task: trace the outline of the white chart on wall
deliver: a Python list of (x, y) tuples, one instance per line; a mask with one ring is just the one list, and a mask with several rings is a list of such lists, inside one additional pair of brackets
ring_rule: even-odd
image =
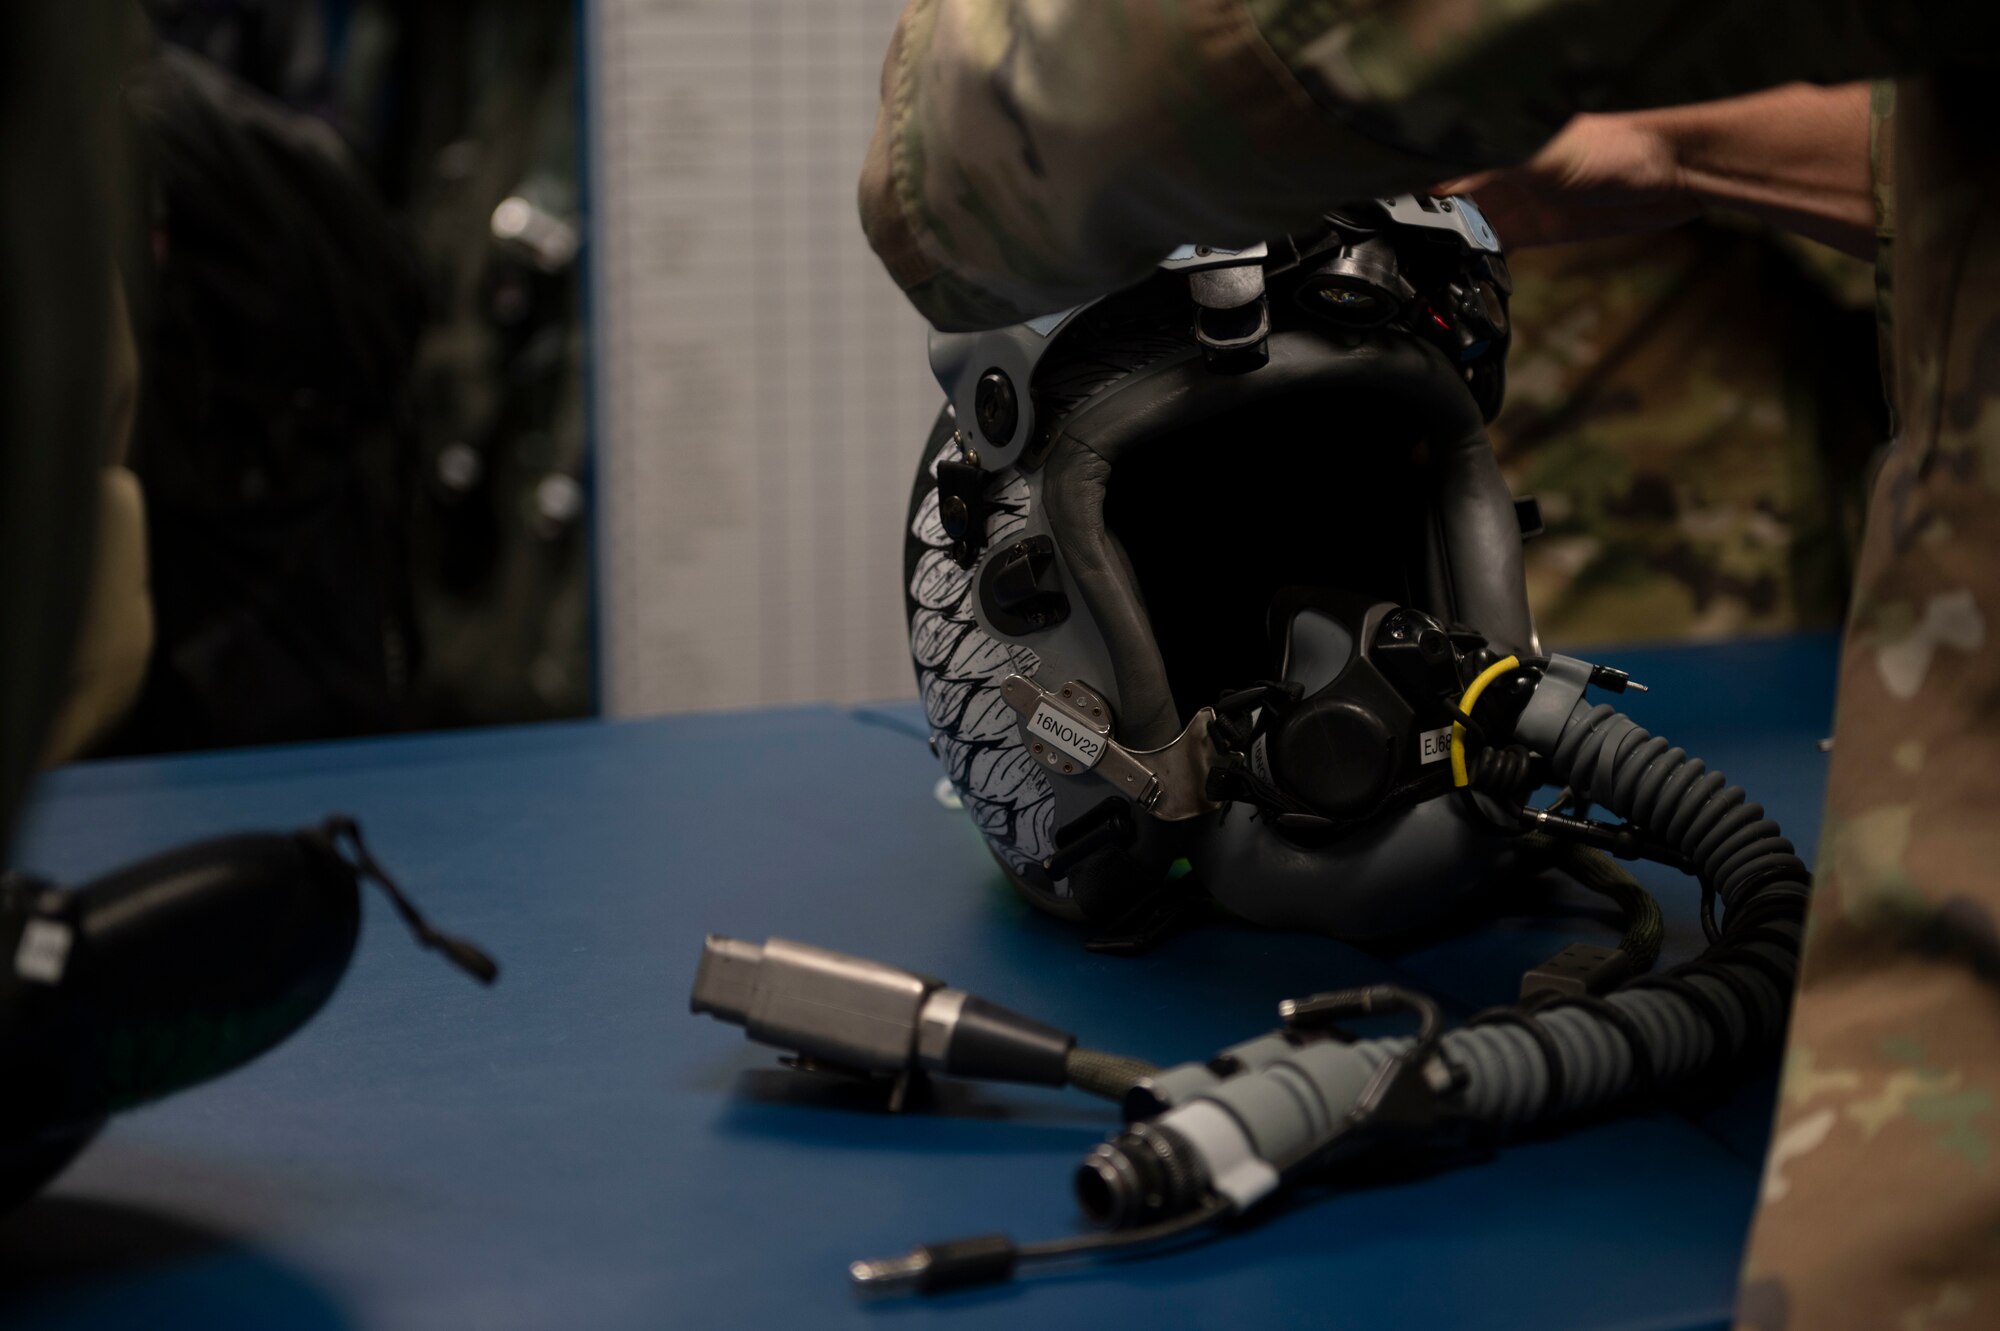
[(620, 715), (823, 699), (851, 701), (912, 693), (900, 585), (904, 517), (918, 458), (941, 397), (925, 366), (924, 327), (870, 255), (855, 218), (854, 187), (877, 105), (880, 66), (900, 0), (588, 0), (600, 653), (604, 710)]

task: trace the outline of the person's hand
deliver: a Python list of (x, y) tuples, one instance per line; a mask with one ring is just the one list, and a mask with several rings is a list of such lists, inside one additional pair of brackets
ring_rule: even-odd
[(1525, 164), (1439, 183), (1432, 194), (1471, 194), (1509, 249), (1574, 242), (1665, 229), (1695, 218), (1701, 206), (1687, 184), (1675, 145), (1656, 113), (1578, 115)]
[(1643, 112), (1578, 115), (1525, 164), (1442, 182), (1432, 193), (1472, 193), (1505, 245), (1516, 248), (1647, 232), (1680, 224), (1713, 207), (1743, 213), (1863, 257), (1872, 257), (1877, 226), (1869, 152), (1869, 87), (1863, 82), (1827, 88), (1799, 83), (1719, 101)]

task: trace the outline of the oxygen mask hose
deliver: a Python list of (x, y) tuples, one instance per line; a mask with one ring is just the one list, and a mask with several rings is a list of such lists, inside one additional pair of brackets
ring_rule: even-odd
[[(1607, 997), (1568, 996), (1490, 1012), (1439, 1039), (1427, 1082), (1436, 1089), (1441, 1122), (1493, 1131), (1566, 1117), (1697, 1079), (1780, 1039), (1792, 990), (1811, 877), (1792, 845), (1740, 788), (1611, 708), (1583, 699), (1599, 668), (1554, 657), (1515, 728), (1514, 738), (1549, 756), (1552, 779), (1618, 815), (1693, 869), (1708, 899), (1725, 911), (1701, 957), (1668, 973), (1631, 982)], [(1174, 1186), (1120, 1184), (1113, 1170), (1093, 1192), (1119, 1195), (1092, 1210), (1109, 1223), (1153, 1220), (1196, 1197), (1231, 1193), (1235, 1210), (1247, 1209), (1304, 1166), (1318, 1165), (1341, 1138), (1384, 1126), (1356, 1113), (1371, 1078), (1422, 1045), (1406, 1039), (1298, 1044), (1268, 1037), (1224, 1054), (1236, 1074), (1222, 1078), (1204, 1064), (1172, 1069), (1150, 1082), (1145, 1092), (1164, 1113), (1128, 1133), (1118, 1153), (1136, 1159), (1138, 1145), (1157, 1159), (1153, 1171)]]
[[(1141, 1080), (1125, 1101), (1130, 1126), (1085, 1157), (1078, 1174), (1078, 1196), (1086, 1215), (1110, 1231), (1047, 1245), (1018, 1245), (997, 1237), (921, 1247), (902, 1258), (855, 1264), (851, 1276), (863, 1289), (931, 1289), (1005, 1278), (1024, 1260), (1131, 1249), (1191, 1233), (1252, 1209), (1285, 1185), (1350, 1155), (1391, 1146), (1439, 1147), (1557, 1120), (1676, 1088), (1774, 1047), (1782, 1036), (1795, 977), (1811, 875), (1791, 844), (1739, 787), (1613, 709), (1586, 701), (1590, 684), (1616, 689), (1628, 682), (1616, 672), (1558, 655), (1545, 663), (1510, 738), (1546, 758), (1551, 780), (1624, 819), (1623, 842), (1690, 869), (1701, 882), (1709, 947), (1691, 963), (1628, 983), (1607, 996), (1554, 995), (1476, 1016), (1462, 1028), (1444, 1033), (1431, 1001), (1388, 986), (1316, 996), (1281, 1008), (1286, 1029)], [(1418, 1036), (1347, 1042), (1323, 1028), (1327, 1020), (1393, 1007), (1413, 1010), (1423, 1018)], [(1524, 808), (1521, 822), (1560, 834), (1563, 829)], [(1480, 677), (1487, 682), (1521, 663), (1503, 662)]]

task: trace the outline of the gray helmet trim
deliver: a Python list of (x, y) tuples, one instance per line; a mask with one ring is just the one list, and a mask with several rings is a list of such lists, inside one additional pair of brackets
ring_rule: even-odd
[(1479, 410), (1449, 362), (1433, 348), (1399, 333), (1374, 336), (1357, 346), (1342, 345), (1317, 332), (1296, 329), (1271, 335), (1269, 364), (1247, 375), (1219, 375), (1204, 367), (1198, 347), (1154, 363), (1096, 394), (1056, 426), (1043, 472), (1040, 497), (1058, 550), (1115, 662), (1120, 741), (1150, 749), (1172, 742), (1182, 725), (1134, 570), (1121, 544), (1105, 525), (1104, 506), (1108, 483), (1119, 458), (1169, 429), (1180, 430), (1277, 395), (1313, 391), (1364, 391), (1389, 400), (1408, 413), (1413, 433), (1430, 444), (1439, 550), (1430, 586), (1443, 612), (1467, 619), (1497, 639), (1525, 644), (1533, 639), (1521, 568), (1519, 531), (1511, 496), (1488, 444)]
[[(1429, 588), (1437, 606), (1452, 607), (1456, 616), (1480, 630), (1494, 645), (1538, 654), (1539, 646), (1526, 596), (1520, 521), (1510, 488), (1481, 426), (1477, 433), (1450, 450), (1433, 450), (1437, 522), (1434, 530), (1442, 556), (1431, 569), (1439, 584)], [(1477, 407), (1467, 400), (1477, 419)]]

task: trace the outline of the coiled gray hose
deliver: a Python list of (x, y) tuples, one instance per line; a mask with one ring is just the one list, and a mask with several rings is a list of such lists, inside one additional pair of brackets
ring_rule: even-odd
[[(1701, 881), (1711, 945), (1699, 959), (1664, 975), (1633, 981), (1606, 999), (1560, 1000), (1535, 1010), (1511, 1009), (1488, 1014), (1443, 1037), (1442, 1052), (1465, 1076), (1463, 1111), (1499, 1128), (1585, 1111), (1710, 1071), (1781, 1039), (1796, 972), (1803, 913), (1810, 894), (1810, 874), (1793, 846), (1742, 790), (1612, 708), (1579, 700), (1571, 711), (1551, 759), (1552, 779), (1615, 813), (1676, 852)], [(1409, 1046), (1409, 1040), (1379, 1040), (1354, 1046), (1371, 1067)], [(1706, 907), (1712, 896), (1725, 910), (1718, 928)]]
[[(1376, 1135), (1428, 1131), (1439, 1109), (1446, 1124), (1473, 1121), (1495, 1132), (1587, 1112), (1703, 1076), (1780, 1040), (1793, 987), (1810, 876), (1792, 846), (1742, 790), (1607, 706), (1589, 706), (1581, 697), (1588, 664), (1559, 657), (1545, 678), (1570, 691), (1523, 713), (1516, 731), (1547, 752), (1551, 778), (1622, 817), (1652, 856), (1682, 863), (1701, 879), (1710, 945), (1698, 959), (1663, 975), (1641, 977), (1607, 997), (1568, 996), (1491, 1011), (1440, 1037), (1435, 1003), (1392, 986), (1320, 994), (1282, 1008), (1288, 1028), (1233, 1047), (1217, 1060), (1165, 1069), (1133, 1092), (1149, 1116), (1097, 1147), (1078, 1168), (1078, 1201), (1095, 1220), (1136, 1233), (1174, 1215), (1241, 1213), (1279, 1190), (1285, 1180), (1322, 1169), (1347, 1150), (1368, 1150)], [(1413, 1009), (1423, 1018), (1420, 1038), (1356, 1042), (1299, 1038), (1300, 1023), (1394, 1009)], [(1407, 1080), (1413, 1074), (1431, 1085), (1433, 1049), (1453, 1073), (1452, 1104), (1441, 1106)], [(1414, 1048), (1416, 1059), (1393, 1070), (1384, 1065)], [(1718, 926), (1708, 908), (1717, 899), (1727, 912)]]

